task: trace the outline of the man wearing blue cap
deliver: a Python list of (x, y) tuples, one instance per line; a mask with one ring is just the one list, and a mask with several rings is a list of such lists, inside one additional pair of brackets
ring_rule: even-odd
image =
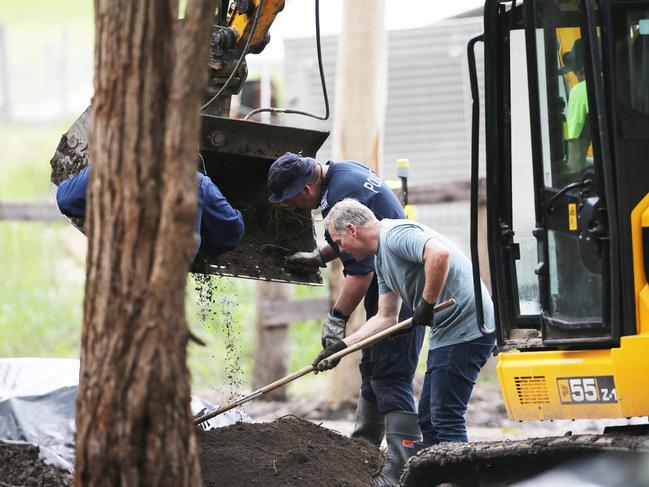
[[(233, 249), (238, 245), (244, 230), (243, 218), (239, 210), (234, 209), (209, 177), (197, 171), (198, 185), (198, 208), (195, 231), (197, 238), (194, 255), (199, 251), (214, 258)], [(86, 166), (83, 170), (76, 175), (61, 182), (57, 190), (56, 198), (58, 207), (63, 214), (69, 217), (84, 218), (86, 207), (86, 195), (89, 176), (90, 166)]]
[[(287, 152), (276, 160), (269, 169), (268, 180), (271, 202), (284, 202), (288, 207), (313, 210), (319, 207), (325, 217), (336, 203), (346, 198), (354, 198), (370, 209), (378, 219), (404, 219), (406, 216), (397, 198), (381, 178), (367, 167), (355, 161), (329, 161), (323, 165), (310, 158)], [(377, 445), (381, 444), (386, 426), (396, 423), (409, 430), (419, 432), (412, 383), (424, 334), (424, 327), (411, 327), (363, 350), (360, 366), (362, 381), (354, 431), (352, 437), (365, 439)], [(374, 269), (374, 257), (370, 256), (358, 262), (349, 254), (340, 252), (338, 246), (325, 230), (326, 245), (309, 252), (299, 252), (287, 257), (287, 265), (310, 267), (325, 267), (326, 263), (338, 257), (342, 261), (345, 277), (343, 288), (322, 327), (322, 344), (324, 348), (344, 339), (347, 319), (363, 298), (367, 319), (375, 315), (378, 308), (378, 287)], [(408, 307), (402, 306), (398, 319), (403, 320), (413, 315)]]

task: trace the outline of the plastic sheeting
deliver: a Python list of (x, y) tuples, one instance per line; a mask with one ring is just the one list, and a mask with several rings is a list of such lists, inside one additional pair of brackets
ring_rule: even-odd
[[(0, 440), (17, 443), (31, 443), (40, 446), (42, 461), (72, 472), (74, 463), (75, 405), (78, 387), (79, 361), (66, 359), (17, 358), (13, 359), (0, 359)], [(240, 410), (232, 410), (216, 417), (201, 425), (206, 429), (227, 426), (236, 422), (247, 422), (251, 419)], [(191, 406), (194, 415), (206, 408), (210, 409), (214, 406), (192, 395)]]

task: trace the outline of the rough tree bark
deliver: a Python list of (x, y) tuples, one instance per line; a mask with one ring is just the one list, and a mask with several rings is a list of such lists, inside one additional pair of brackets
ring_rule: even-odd
[(184, 316), (185, 283), (194, 244), (193, 230), (196, 211), (196, 185), (195, 166), (199, 129), (199, 105), (205, 88), (210, 26), (217, 0), (188, 0), (183, 27), (177, 26), (178, 4), (176, 0), (95, 0), (96, 35), (94, 96), (90, 147), (92, 164), (87, 212), (88, 250), (77, 418), (75, 486), (135, 485), (201, 486), (197, 447), (190, 408), (189, 373), (186, 364), (186, 348), (190, 335)]

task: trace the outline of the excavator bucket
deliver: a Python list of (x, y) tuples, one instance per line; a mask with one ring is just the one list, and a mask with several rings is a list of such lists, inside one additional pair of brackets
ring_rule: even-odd
[[(269, 192), (266, 182), (269, 167), (276, 158), (288, 151), (313, 157), (326, 139), (329, 132), (318, 131), (225, 118), (203, 114), (200, 147), (203, 169), (220, 189), (233, 206), (242, 212), (245, 224), (245, 233), (238, 248), (215, 259), (199, 253), (192, 266), (192, 272), (231, 276), (262, 280), (310, 284), (319, 284), (323, 281), (317, 269), (302, 272), (284, 267), (284, 258), (294, 252), (314, 249), (316, 245), (311, 212), (307, 210), (293, 210), (283, 205), (271, 204), (268, 200)], [(53, 183), (58, 185), (61, 181), (77, 173), (88, 163), (89, 153), (88, 147), (90, 107), (75, 122), (62, 138), (51, 162)], [(82, 220), (72, 219), (72, 224), (83, 231)]]
[(284, 257), (298, 251), (311, 250), (316, 246), (311, 214), (310, 210), (293, 210), (283, 205), (272, 204), (268, 201), (269, 191), (266, 184), (269, 167), (276, 158), (288, 151), (313, 157), (327, 138), (329, 132), (324, 132), (213, 116), (203, 115), (200, 147), (206, 172), (233, 205), (242, 212), (245, 224), (245, 233), (238, 248), (213, 260), (199, 254), (194, 262), (193, 271), (210, 274), (230, 275), (247, 278), (311, 284), (322, 283), (318, 270), (299, 274), (284, 267)]

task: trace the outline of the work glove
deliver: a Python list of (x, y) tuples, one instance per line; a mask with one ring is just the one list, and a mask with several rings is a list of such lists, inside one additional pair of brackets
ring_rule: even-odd
[(338, 341), (327, 347), (322, 350), (313, 362), (312, 365), (318, 371), (322, 371), (331, 369), (337, 366), (341, 359), (333, 360), (329, 360), (328, 357), (348, 347), (343, 340), (338, 340)]
[(323, 323), (321, 334), (321, 343), (323, 348), (327, 348), (345, 337), (345, 330), (347, 321), (349, 317), (342, 315), (342, 313), (335, 308), (330, 310), (326, 319)]
[(321, 267), (326, 267), (326, 263), (325, 263), (321, 253), (317, 247), (312, 252), (297, 252), (289, 256), (285, 257), (285, 262), (289, 267), (306, 269)]
[(415, 326), (432, 326), (434, 317), (434, 303), (429, 303), (422, 297), (420, 304), (417, 307), (414, 312), (414, 315), (412, 319), (412, 324)]

